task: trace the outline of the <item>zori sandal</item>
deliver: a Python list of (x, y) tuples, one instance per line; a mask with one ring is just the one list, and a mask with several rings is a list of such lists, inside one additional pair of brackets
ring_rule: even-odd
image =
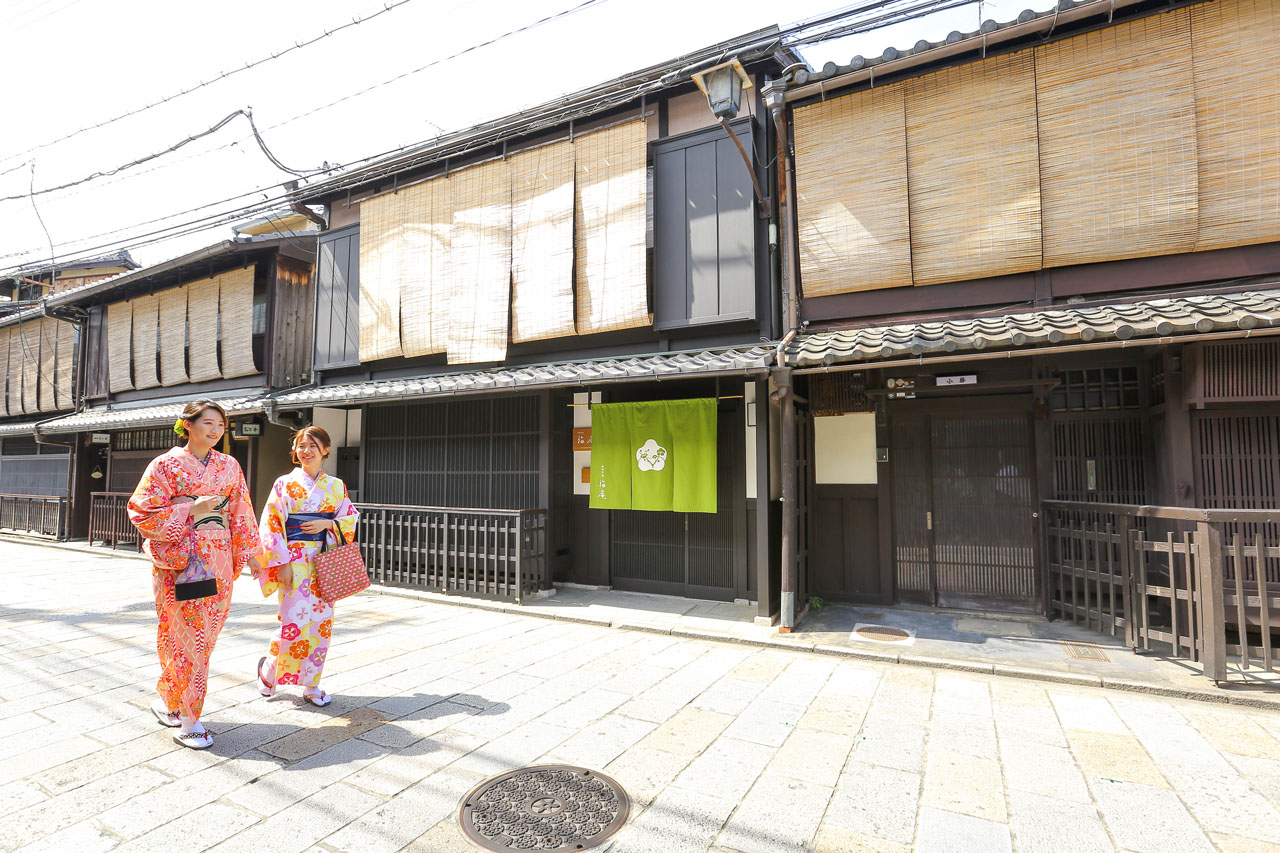
[(330, 696), (322, 690), (317, 693), (306, 691), (304, 693), (304, 699), (311, 704), (317, 707), (323, 707), (329, 704), (332, 700)]
[(175, 732), (172, 737), (177, 743), (185, 747), (197, 750), (208, 749), (213, 743), (212, 734), (206, 731)]
[(262, 667), (267, 659), (264, 655), (259, 661), (257, 667), (257, 672), (260, 694), (267, 697), (274, 696), (276, 689), (276, 685), (267, 682), (262, 672)]
[(176, 710), (169, 711), (162, 699), (157, 697), (151, 703), (150, 708), (160, 724), (167, 727), (176, 727), (180, 726), (180, 712)]

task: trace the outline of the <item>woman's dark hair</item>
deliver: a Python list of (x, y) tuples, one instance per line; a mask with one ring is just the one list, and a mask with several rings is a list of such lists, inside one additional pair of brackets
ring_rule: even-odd
[(318, 445), (322, 453), (322, 460), (329, 456), (332, 442), (328, 433), (320, 426), (310, 425), (297, 430), (294, 434), (291, 445), (291, 461), (296, 465), (301, 465), (296, 453), (296, 448), (299, 442), (309, 437)]
[(180, 419), (180, 424), (175, 424), (175, 433), (182, 437), (188, 437), (187, 424), (199, 419), (206, 411), (211, 409), (216, 411), (223, 417), (224, 427), (229, 427), (229, 419), (225, 410), (219, 403), (208, 399), (198, 399), (187, 403), (182, 412)]

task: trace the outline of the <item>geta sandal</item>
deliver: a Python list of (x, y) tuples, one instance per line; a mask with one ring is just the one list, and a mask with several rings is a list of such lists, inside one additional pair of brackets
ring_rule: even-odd
[(268, 658), (264, 655), (259, 661), (257, 665), (257, 674), (260, 694), (267, 697), (274, 696), (276, 689), (276, 685), (268, 683), (262, 673), (262, 669), (263, 665)]

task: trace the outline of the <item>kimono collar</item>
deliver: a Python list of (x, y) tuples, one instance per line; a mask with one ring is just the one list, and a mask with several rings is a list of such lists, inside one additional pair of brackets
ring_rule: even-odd
[(217, 451), (211, 448), (207, 456), (203, 461), (188, 450), (183, 446), (175, 446), (171, 452), (175, 455), (189, 457), (199, 463), (206, 467), (216, 459)]
[(298, 476), (304, 484), (310, 487), (320, 483), (322, 479), (326, 476), (326, 472), (322, 468), (314, 479), (310, 478), (302, 467), (298, 466), (296, 470)]

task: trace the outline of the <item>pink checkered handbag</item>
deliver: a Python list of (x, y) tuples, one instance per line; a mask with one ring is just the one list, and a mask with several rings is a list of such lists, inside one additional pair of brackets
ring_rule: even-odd
[(367, 589), (370, 585), (367, 569), (358, 545), (354, 542), (330, 549), (327, 535), (321, 551), (316, 557), (313, 590), (324, 601), (332, 603)]

